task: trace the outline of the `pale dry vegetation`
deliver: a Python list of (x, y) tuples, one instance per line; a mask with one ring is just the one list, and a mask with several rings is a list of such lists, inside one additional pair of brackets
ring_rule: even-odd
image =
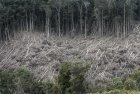
[(94, 38), (94, 36), (89, 36), (89, 38), (85, 39), (79, 36), (79, 37), (72, 38), (67, 36), (60, 38), (56, 36), (52, 36), (49, 40), (46, 40), (46, 35), (44, 34), (37, 33), (33, 32), (33, 33), (29, 32), (17, 34), (15, 38), (11, 38), (11, 40), (0, 44), (0, 68), (7, 69), (14, 69), (23, 66), (28, 68), (40, 80), (50, 79), (54, 79), (57, 75), (59, 71), (61, 63), (66, 62), (64, 61), (81, 62), (84, 64), (90, 64), (90, 68), (86, 75), (86, 79), (90, 82), (95, 83), (101, 81), (106, 82), (111, 81), (112, 78), (117, 77), (125, 77), (129, 74), (135, 69), (139, 69), (140, 67), (140, 35), (139, 30), (140, 32), (140, 27), (139, 25), (134, 29), (134, 33), (129, 36), (125, 39), (123, 40), (112, 37)]

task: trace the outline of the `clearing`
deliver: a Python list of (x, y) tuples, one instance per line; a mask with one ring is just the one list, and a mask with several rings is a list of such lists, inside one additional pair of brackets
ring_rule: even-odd
[(60, 38), (56, 36), (52, 36), (49, 40), (46, 40), (46, 38), (45, 34), (26, 32), (18, 34), (16, 38), (10, 38), (12, 39), (8, 42), (2, 43), (0, 45), (0, 68), (7, 69), (14, 69), (22, 66), (27, 68), (38, 77), (39, 80), (54, 79), (57, 75), (58, 74), (61, 63), (68, 61), (71, 62), (80, 62), (84, 64), (90, 64), (91, 67), (86, 75), (87, 80), (93, 83), (95, 82), (102, 81), (107, 82), (111, 80), (112, 78), (117, 77), (125, 77), (129, 75), (134, 69), (139, 69), (140, 67), (140, 28), (139, 26), (135, 28), (135, 32), (129, 36), (124, 40), (119, 39), (111, 37), (107, 37), (99, 38), (90, 37), (86, 39), (83, 38), (78, 36), (74, 38), (66, 37), (64, 37)]

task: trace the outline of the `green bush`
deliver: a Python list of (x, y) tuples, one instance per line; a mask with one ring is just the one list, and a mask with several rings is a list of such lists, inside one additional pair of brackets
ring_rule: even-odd
[(136, 81), (130, 78), (126, 79), (126, 81), (124, 83), (124, 88), (127, 90), (137, 90), (137, 85)]
[(72, 73), (71, 77), (71, 81), (70, 79), (71, 84), (70, 89), (71, 87), (72, 94), (83, 94), (86, 90), (86, 86), (85, 88), (86, 83), (85, 78), (85, 73), (87, 72), (88, 68), (88, 66), (83, 65), (80, 63), (73, 63), (71, 69), (71, 75)]
[[(105, 91), (101, 94), (138, 94), (140, 93), (136, 91), (139, 90), (140, 90), (140, 71), (139, 70), (135, 70), (127, 79), (126, 77), (123, 81), (121, 78), (114, 78), (111, 82), (107, 87), (107, 91)], [(99, 92), (100, 90), (95, 89)]]
[(33, 93), (34, 91), (33, 90), (35, 81), (32, 74), (30, 73), (31, 72), (24, 68), (20, 68), (16, 70), (15, 69), (14, 74), (16, 75), (16, 79), (15, 77), (17, 83), (15, 84), (20, 85), (22, 85), (19, 87), (23, 87), (22, 88), (25, 94), (26, 93)]
[(135, 70), (131, 75), (132, 78), (139, 82), (140, 82), (140, 70)]
[(101, 93), (107, 90), (107, 86), (106, 85), (102, 83), (99, 83), (95, 86), (94, 91), (94, 92), (98, 92)]
[(140, 92), (134, 91), (125, 90), (121, 90), (115, 89), (116, 90), (112, 90), (108, 92), (104, 92), (100, 94), (140, 94)]
[(87, 67), (82, 65), (83, 64), (77, 63), (65, 63), (63, 64), (62, 64), (58, 77), (56, 81), (56, 83), (50, 82), (52, 81), (42, 82), (43, 81), (38, 82), (31, 72), (29, 71), (25, 68), (21, 68), (14, 70), (1, 70), (0, 73), (0, 94), (35, 94), (80, 94), (78, 93), (83, 94), (85, 91), (85, 87), (84, 85), (86, 81), (85, 80), (84, 76), (87, 70)]
[(32, 73), (31, 75), (31, 72), (24, 68), (20, 68), (16, 70), (15, 69), (14, 73), (16, 76), (16, 78), (15, 78), (17, 82), (16, 85), (20, 86), (21, 87), (22, 87), (24, 93), (31, 94), (47, 94), (45, 93), (50, 94), (56, 94), (54, 93), (53, 92), (54, 88), (54, 84), (50, 81), (49, 80), (46, 82), (41, 82), (43, 81), (38, 82), (33, 75)]
[(140, 89), (140, 70), (136, 70), (131, 74), (131, 78), (135, 80), (136, 80), (139, 91)]
[(42, 88), (45, 90), (42, 90), (47, 92), (47, 94), (53, 94), (53, 90), (55, 86), (55, 84), (49, 80), (45, 83), (44, 82)]
[(112, 91), (101, 93), (104, 94), (126, 94), (128, 93), (124, 90), (113, 89), (115, 90), (110, 90)]
[(15, 82), (15, 78), (14, 80), (15, 76), (12, 71), (13, 70), (2, 70), (4, 71), (0, 70), (0, 94), (13, 94), (16, 90), (15, 89), (16, 85), (14, 84)]
[(88, 67), (83, 65), (80, 63), (72, 63), (66, 62), (67, 63), (63, 63), (61, 66), (61, 67), (58, 77), (58, 85), (59, 85), (61, 90), (61, 94), (82, 94), (84, 93), (86, 88), (85, 89), (85, 85), (84, 85), (86, 81), (85, 80), (84, 76), (86, 72)]
[(32, 90), (32, 93), (29, 94), (47, 94), (45, 93), (49, 94), (53, 94), (53, 92), (54, 84), (51, 82), (36, 82), (33, 84), (34, 86)]
[(1, 70), (0, 73), (0, 94), (16, 94), (14, 93), (19, 94), (47, 94), (45, 93), (51, 94), (55, 94), (57, 93), (53, 93), (54, 84), (48, 81), (49, 82), (40, 82), (36, 81), (34, 77), (27, 69), (23, 68), (19, 68), (19, 69), (14, 70), (16, 71), (10, 70)]
[(58, 77), (58, 83), (60, 87), (62, 94), (65, 94), (67, 90), (70, 86), (71, 82), (70, 84), (71, 74), (71, 69), (70, 71), (71, 66), (70, 63), (65, 63), (61, 65), (61, 67)]
[(109, 90), (118, 89), (122, 89), (124, 86), (123, 82), (121, 78), (114, 78), (111, 82), (108, 87)]
[[(140, 74), (140, 71), (134, 71), (132, 75), (130, 75), (130, 77), (123, 80), (120, 78), (115, 78), (108, 84), (99, 83), (91, 89), (91, 88), (90, 84), (87, 83), (85, 79), (85, 73), (87, 72), (88, 68), (88, 66), (83, 65), (80, 63), (69, 63), (67, 62), (62, 64), (60, 69), (59, 74), (55, 82), (53, 82), (49, 80), (45, 82), (41, 81), (38, 82), (31, 72), (29, 71), (25, 68), (21, 68), (14, 70), (0, 70), (0, 94), (86, 94), (84, 93), (89, 94), (140, 94), (136, 91), (139, 89)], [(87, 85), (90, 90), (85, 90), (87, 89)]]

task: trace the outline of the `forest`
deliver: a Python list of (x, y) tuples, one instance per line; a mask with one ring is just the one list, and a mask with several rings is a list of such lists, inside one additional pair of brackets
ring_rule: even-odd
[(14, 36), (16, 32), (21, 32), (28, 31), (32, 32), (36, 31), (41, 32), (46, 32), (48, 39), (51, 33), (58, 35), (59, 37), (63, 35), (70, 35), (72, 36), (82, 34), (85, 38), (89, 35), (99, 35), (100, 37), (110, 35), (114, 35), (119, 38), (123, 38), (127, 36), (132, 30), (134, 26), (134, 24), (140, 20), (140, 10), (139, 12), (140, 6), (140, 0), (0, 0), (0, 40), (4, 40), (4, 39), (8, 40), (10, 35)]

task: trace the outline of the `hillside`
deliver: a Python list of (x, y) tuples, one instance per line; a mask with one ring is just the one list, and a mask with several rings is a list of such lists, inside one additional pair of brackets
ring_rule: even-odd
[(61, 63), (68, 61), (69, 62), (80, 62), (84, 64), (88, 64), (90, 65), (90, 69), (87, 74), (86, 78), (88, 81), (93, 83), (98, 81), (102, 81), (107, 82), (111, 80), (111, 78), (118, 77), (125, 77), (129, 74), (135, 69), (139, 69), (140, 67), (140, 36), (139, 29), (140, 31), (140, 27), (139, 25), (134, 29), (134, 33), (129, 36), (124, 40), (118, 39), (113, 37), (94, 38), (93, 36), (86, 39), (83, 38), (78, 36), (72, 39), (73, 38), (64, 37), (60, 38), (56, 36), (52, 36), (49, 40), (46, 40), (46, 38), (45, 34), (24, 32), (25, 33), (19, 34), (17, 32), (17, 36), (13, 39), (12, 37), (10, 41), (3, 43), (1, 43), (0, 47), (0, 68), (7, 69), (14, 69), (23, 66), (28, 68), (31, 72), (35, 74), (36, 77), (40, 80), (50, 79), (54, 79), (57, 75), (58, 74)]

